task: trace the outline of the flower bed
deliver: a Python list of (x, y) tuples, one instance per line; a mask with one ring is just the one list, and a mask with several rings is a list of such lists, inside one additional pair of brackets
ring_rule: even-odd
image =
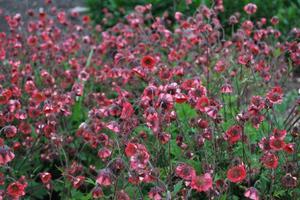
[[(1, 129), (0, 150), (0, 195), (2, 199), (144, 199), (284, 199), (297, 199), (299, 192), (299, 109), (300, 101), (296, 90), (285, 90), (285, 85), (291, 76), (291, 71), (300, 65), (300, 29), (293, 29), (286, 41), (279, 41), (280, 32), (276, 30), (277, 18), (251, 21), (251, 16), (255, 14), (257, 7), (253, 4), (248, 4), (243, 8), (249, 16), (248, 20), (239, 22), (237, 16), (230, 17), (230, 23), (238, 28), (230, 37), (226, 36), (218, 19), (218, 6), (212, 9), (201, 6), (193, 16), (185, 16), (180, 12), (175, 13), (176, 24), (173, 31), (166, 28), (164, 17), (152, 18), (151, 5), (137, 6), (134, 12), (126, 16), (127, 23), (120, 23), (105, 31), (100, 25), (93, 27), (88, 16), (80, 16), (74, 12), (70, 13), (51, 7), (44, 10), (28, 10), (29, 21), (25, 24), (19, 14), (5, 17), (11, 33), (0, 32), (0, 125)], [(76, 24), (70, 18), (79, 18), (80, 23)]]

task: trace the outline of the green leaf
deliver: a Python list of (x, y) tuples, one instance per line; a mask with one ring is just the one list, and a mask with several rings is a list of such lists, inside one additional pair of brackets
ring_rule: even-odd
[(172, 139), (170, 142), (170, 150), (171, 154), (175, 156), (176, 158), (180, 157), (181, 153), (181, 151), (180, 147), (178, 147), (177, 143), (176, 145), (176, 140)]
[(177, 196), (175, 195), (180, 191), (183, 186), (183, 181), (182, 180), (180, 181), (179, 182), (175, 184), (174, 189), (172, 193), (173, 196)]
[(176, 103), (175, 105), (175, 109), (178, 117), (180, 121), (186, 121), (190, 119), (192, 119), (192, 118), (197, 116), (197, 113), (189, 104), (185, 103), (180, 104)]

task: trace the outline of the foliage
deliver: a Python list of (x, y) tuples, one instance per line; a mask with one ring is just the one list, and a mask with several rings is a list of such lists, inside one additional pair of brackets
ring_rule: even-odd
[[(193, 15), (201, 4), (206, 4), (209, 8), (215, 5), (214, 1), (210, 0), (193, 0), (190, 5), (183, 0), (129, 0), (131, 1), (123, 0), (86, 0), (86, 5), (90, 8), (90, 13), (95, 22), (101, 24), (105, 27), (110, 27), (118, 22), (123, 20), (125, 16), (133, 10), (136, 5), (141, 5), (152, 4), (153, 7), (152, 12), (153, 16), (159, 16), (168, 13), (170, 23), (174, 23), (174, 15), (176, 11), (181, 12), (187, 16)], [(292, 0), (288, 1), (280, 0), (265, 1), (257, 0), (226, 0), (222, 2), (224, 11), (219, 13), (219, 17), (227, 34), (230, 34), (232, 29), (228, 22), (230, 16), (237, 11), (241, 11), (246, 4), (251, 2), (257, 5), (258, 9), (256, 15), (251, 17), (253, 20), (257, 21), (263, 17), (270, 19), (274, 16), (278, 17), (280, 21), (278, 28), (285, 36), (288, 30), (290, 30), (294, 27), (299, 27), (300, 5), (300, 0)], [(244, 12), (240, 12), (242, 20), (248, 17)], [(110, 13), (106, 14), (102, 10), (105, 9)]]

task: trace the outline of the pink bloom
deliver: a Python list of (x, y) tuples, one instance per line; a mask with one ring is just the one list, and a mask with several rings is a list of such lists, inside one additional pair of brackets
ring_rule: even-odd
[(248, 188), (246, 191), (245, 190), (244, 196), (250, 199), (255, 200), (259, 200), (260, 198), (259, 199), (259, 194), (257, 189), (253, 187)]
[(248, 4), (244, 6), (244, 11), (248, 14), (250, 15), (255, 13), (257, 9), (257, 6), (256, 5), (252, 3), (248, 3)]
[(207, 191), (212, 188), (212, 178), (210, 174), (208, 173), (203, 174), (205, 175), (199, 176), (195, 176), (192, 178), (191, 187), (193, 189), (197, 190), (198, 192)]
[(190, 166), (186, 164), (181, 164), (177, 166), (175, 172), (179, 177), (186, 180), (191, 180), (195, 175), (196, 177), (196, 172), (193, 167)]
[(109, 169), (102, 169), (98, 174), (96, 181), (99, 185), (104, 186), (110, 186), (112, 183), (112, 175)]

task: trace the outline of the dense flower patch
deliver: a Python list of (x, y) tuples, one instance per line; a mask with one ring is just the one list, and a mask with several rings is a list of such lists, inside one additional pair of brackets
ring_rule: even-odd
[[(239, 27), (231, 36), (225, 35), (218, 19), (218, 13), (223, 1), (218, 1), (213, 9), (202, 5), (193, 16), (184, 16), (180, 12), (175, 13), (176, 24), (173, 30), (166, 29), (164, 17), (152, 17), (150, 5), (136, 7), (135, 11), (126, 17), (127, 21), (104, 31), (100, 26), (93, 27), (89, 17), (63, 11), (49, 6), (46, 10), (28, 10), (28, 16), (12, 15), (5, 18), (11, 31), (7, 33), (0, 32), (0, 175), (1, 199), (138, 199), (253, 199), (296, 199), (299, 195), (299, 109), (300, 101), (296, 92), (284, 89), (293, 69), (300, 66), (300, 30), (295, 28), (286, 40), (280, 40), (280, 32), (276, 30), (277, 18), (250, 21), (258, 8), (250, 3), (243, 8), (250, 17), (247, 21), (239, 21), (238, 15), (232, 15), (229, 20), (232, 27)], [(30, 18), (28, 22), (23, 22), (22, 17)]]

